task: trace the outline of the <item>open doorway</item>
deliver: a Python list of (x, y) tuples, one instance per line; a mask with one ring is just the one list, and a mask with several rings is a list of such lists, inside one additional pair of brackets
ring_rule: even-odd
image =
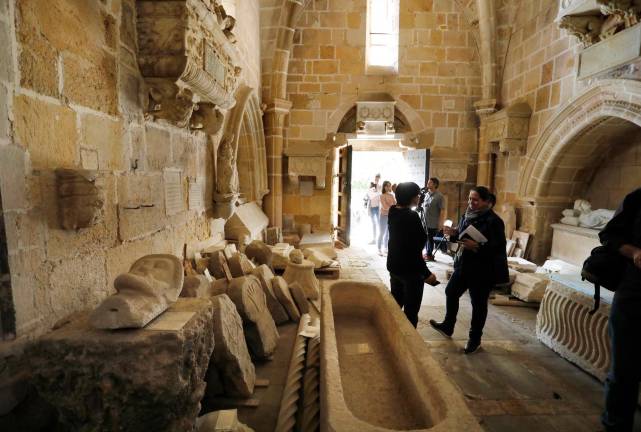
[(366, 198), (368, 189), (376, 174), (380, 174), (380, 186), (387, 180), (392, 184), (410, 181), (416, 182), (420, 187), (424, 186), (427, 173), (429, 154), (427, 150), (414, 150), (392, 145), (387, 146), (382, 149), (371, 149), (361, 143), (354, 145), (351, 154), (351, 166), (349, 179), (350, 193), (349, 244), (375, 250), (379, 247), (376, 242), (379, 232), (379, 227), (368, 211)]

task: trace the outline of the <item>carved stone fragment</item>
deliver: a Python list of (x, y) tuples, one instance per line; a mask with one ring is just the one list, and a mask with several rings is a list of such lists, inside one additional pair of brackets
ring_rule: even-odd
[(213, 298), (214, 310), (214, 334), (216, 342), (213, 355), (213, 361), (220, 375), (226, 396), (249, 398), (253, 393), (256, 376), (255, 369), (250, 357), (245, 339), (242, 320), (234, 304), (227, 295), (221, 295)]
[(57, 169), (55, 172), (56, 176), (59, 205), (59, 210), (60, 224), (63, 229), (70, 230), (75, 230), (92, 226), (100, 222), (103, 217), (104, 199), (104, 194), (101, 187), (97, 183), (97, 173), (92, 171), (83, 170)]
[(261, 284), (265, 295), (268, 308), (276, 324), (279, 325), (288, 321), (289, 321), (289, 317), (285, 309), (277, 299), (273, 291), (272, 282), (274, 275), (270, 268), (265, 265), (261, 265), (252, 271), (252, 274), (257, 277)]
[(239, 277), (251, 274), (255, 267), (247, 257), (248, 256), (238, 252), (233, 255), (226, 261), (228, 262), (232, 277), (236, 278)]
[(196, 424), (197, 428), (197, 432), (254, 432), (254, 430), (239, 421), (236, 408), (231, 410), (225, 410), (210, 412), (198, 418)]
[(234, 303), (243, 321), (243, 326), (248, 347), (253, 357), (263, 359), (270, 357), (276, 348), (279, 335), (274, 321), (267, 307), (265, 296), (259, 281), (255, 276), (236, 277), (231, 281), (227, 294)]
[(290, 292), (295, 302), (300, 313), (303, 314), (309, 313), (309, 304), (306, 297), (304, 292), (300, 285), (296, 282), (289, 285)]
[(183, 285), (183, 268), (179, 259), (173, 255), (157, 254), (142, 257), (133, 264), (129, 272), (118, 276), (113, 283), (117, 293), (104, 300), (90, 315), (90, 324), (99, 329), (142, 328), (163, 312), (173, 303), (177, 300)]
[(276, 276), (272, 281), (272, 286), (276, 297), (279, 301), (285, 308), (289, 316), (292, 321), (299, 322), (301, 314), (293, 299), (289, 289), (288, 283), (280, 276)]
[(314, 273), (314, 263), (304, 260), (299, 264), (293, 262), (289, 262), (283, 275), (283, 278), (290, 284), (297, 282), (303, 290), (307, 298), (311, 300), (315, 300), (319, 298), (319, 292), (320, 284)]
[(514, 296), (524, 301), (539, 303), (542, 301), (547, 286), (549, 282), (549, 278), (547, 274), (531, 273), (519, 273), (516, 277), (514, 284), (512, 286), (511, 291)]
[(253, 240), (245, 249), (245, 253), (249, 259), (253, 260), (256, 264), (261, 265), (265, 265), (271, 269), (272, 269), (272, 250), (263, 242), (259, 240)]
[(215, 278), (219, 279), (223, 279), (231, 280), (232, 277), (227, 260), (223, 251), (217, 251), (212, 253), (209, 259), (209, 263), (208, 268), (210, 272)]
[(185, 277), (180, 297), (202, 298), (206, 298), (210, 296), (211, 290), (211, 284), (208, 280), (205, 275), (196, 275), (194, 276), (187, 276)]

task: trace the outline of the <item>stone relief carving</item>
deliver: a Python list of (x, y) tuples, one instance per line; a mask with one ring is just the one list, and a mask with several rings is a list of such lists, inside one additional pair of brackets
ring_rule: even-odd
[(103, 191), (101, 185), (97, 184), (97, 175), (96, 171), (61, 169), (55, 171), (56, 176), (58, 197), (59, 201), (59, 212), (60, 224), (63, 229), (70, 230), (75, 230), (92, 226), (100, 222), (104, 215), (104, 204), (105, 200)]
[(560, 28), (565, 29), (573, 36), (577, 37), (586, 47), (612, 37), (613, 35), (638, 23), (641, 16), (641, 2), (637, 0), (561, 0), (559, 12), (557, 19)]
[(99, 329), (142, 328), (168, 308), (178, 299), (184, 280), (184, 275), (181, 261), (173, 255), (161, 254), (154, 254), (145, 256), (137, 260), (131, 267), (128, 273), (121, 274), (113, 281), (117, 293), (104, 300), (91, 314), (89, 318), (92, 326)]
[(501, 110), (487, 117), (486, 137), (488, 142), (497, 142), (499, 145), (499, 152), (515, 153), (520, 155), (524, 154), (527, 147), (527, 140), (529, 132), (529, 124), (532, 111), (527, 103), (519, 103)]
[(224, 136), (220, 143), (218, 151), (217, 170), (217, 183), (216, 187), (218, 193), (223, 195), (238, 194), (239, 190), (239, 182), (238, 173), (236, 165), (236, 149), (234, 146), (235, 137), (233, 134)]
[(324, 189), (326, 184), (325, 180), (326, 172), (326, 158), (323, 156), (288, 156), (288, 175), (295, 178), (299, 176), (311, 176), (315, 177), (315, 185), (317, 189)]
[(226, 14), (222, 5), (215, 1), (205, 0), (180, 0), (169, 2), (159, 2), (151, 0), (137, 0), (138, 61), (141, 72), (149, 88), (150, 100), (147, 117), (162, 119), (182, 127), (187, 127), (198, 103), (212, 104), (226, 110), (235, 105), (234, 93), (239, 83), (240, 68), (236, 66), (238, 55), (232, 42), (235, 38), (232, 32), (235, 22), (234, 18)]

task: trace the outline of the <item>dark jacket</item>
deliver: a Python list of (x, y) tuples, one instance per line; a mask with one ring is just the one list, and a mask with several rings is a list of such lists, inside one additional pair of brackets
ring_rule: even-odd
[(387, 267), (388, 271), (398, 276), (413, 275), (420, 274), (425, 278), (431, 274), (424, 261), (422, 255), (422, 250), (426, 243), (427, 237), (419, 216), (416, 212), (408, 208), (400, 208), (396, 206), (392, 206), (389, 211), (388, 223), (389, 229), (389, 233)]
[[(508, 280), (505, 229), (502, 219), (491, 210), (470, 221), (463, 216), (458, 227), (458, 233), (462, 232), (471, 224), (489, 240), (480, 246), (478, 251), (464, 250), (461, 256), (454, 263), (455, 270), (460, 270), (466, 283), (479, 283), (493, 285), (504, 283)], [(451, 241), (459, 240), (457, 235), (451, 237)]]
[[(626, 196), (624, 200), (615, 213), (613, 218), (599, 234), (600, 242), (613, 252), (618, 254), (622, 245), (629, 244), (641, 248), (641, 187)], [(617, 292), (624, 292), (625, 295), (632, 295), (641, 297), (641, 269), (635, 266), (632, 260), (627, 259), (626, 270), (621, 285), (617, 288)]]

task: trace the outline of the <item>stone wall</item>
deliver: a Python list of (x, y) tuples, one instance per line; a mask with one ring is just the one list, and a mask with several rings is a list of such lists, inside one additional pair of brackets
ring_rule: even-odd
[[(366, 13), (366, 0), (327, 0), (312, 2), (304, 12), (294, 35), (294, 43), (287, 80), (287, 97), (293, 104), (286, 125), (286, 150), (304, 147), (323, 149), (328, 134), (336, 132), (340, 121), (357, 100), (365, 94), (387, 92), (397, 101), (397, 109), (407, 118), (413, 133), (419, 136), (419, 147), (441, 147), (465, 156), (477, 152), (476, 118), (473, 114), (473, 102), (481, 97), (481, 83), (478, 56), (473, 32), (454, 1), (434, 1), (400, 0), (400, 27), (399, 74), (391, 76), (365, 75)], [(324, 229), (330, 227), (330, 190), (315, 190), (313, 197), (299, 197), (297, 189), (285, 187), (283, 214), (293, 214), (298, 221), (307, 219)], [(333, 161), (328, 160), (328, 169)]]
[(593, 209), (601, 208), (616, 209), (621, 203), (626, 195), (633, 190), (641, 186), (641, 133), (634, 138), (623, 142), (614, 143), (586, 189), (585, 197), (592, 203)]
[[(143, 110), (147, 102), (144, 83), (138, 71), (135, 2), (131, 0), (50, 0), (45, 8), (39, 0), (0, 0), (0, 108), (0, 181), (5, 219), (18, 337), (36, 335), (48, 330), (55, 321), (74, 311), (92, 307), (111, 292), (114, 277), (127, 269), (136, 258), (148, 253), (171, 253), (181, 257), (184, 243), (201, 240), (211, 235), (208, 216), (211, 206), (214, 183), (213, 149), (203, 133), (180, 129), (165, 123), (144, 120)], [(97, 225), (75, 231), (62, 230), (58, 218), (58, 203), (54, 172), (56, 168), (88, 169), (97, 171), (97, 183), (105, 192), (103, 218)], [(243, 0), (238, 8), (239, 46), (244, 63), (244, 79), (253, 86), (258, 86), (258, 0)], [(167, 215), (165, 197), (165, 168), (181, 171), (182, 200), (177, 203), (176, 214)], [(188, 209), (188, 177), (201, 184), (205, 213)]]

